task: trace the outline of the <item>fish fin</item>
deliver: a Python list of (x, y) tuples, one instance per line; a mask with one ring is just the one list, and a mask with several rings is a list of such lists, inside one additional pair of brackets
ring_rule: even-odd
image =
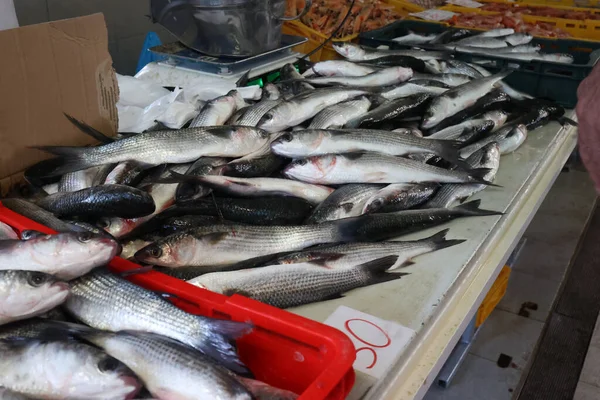
[(481, 203), (480, 199), (474, 200), (452, 208), (454, 210), (459, 212), (465, 216), (484, 216), (499, 215), (503, 215), (503, 212), (481, 209), (479, 207)]
[(562, 126), (566, 125), (570, 125), (576, 127), (578, 126), (578, 123), (575, 121), (567, 117), (561, 116), (556, 119)]
[[(491, 78), (496, 78), (500, 80), (503, 79), (509, 75), (515, 70), (511, 69), (507, 69), (502, 71), (492, 76), (489, 77)], [(494, 85), (495, 88), (500, 88), (503, 86), (502, 83), (497, 81)]]
[(308, 263), (313, 264), (320, 266), (325, 267), (327, 266), (327, 262), (337, 260), (345, 256), (345, 254), (341, 253), (321, 253), (323, 254), (318, 254), (315, 258), (308, 261)]
[(395, 264), (388, 270), (393, 270), (398, 269), (405, 268), (415, 264), (417, 263), (415, 261), (411, 259), (408, 259), (403, 262), (399, 264)]
[(49, 177), (61, 175), (71, 172), (78, 171), (92, 167), (93, 165), (89, 163), (82, 158), (88, 148), (84, 147), (52, 146), (32, 146), (31, 148), (37, 149), (42, 151), (60, 156), (63, 160), (59, 164), (55, 165), (39, 175), (39, 177)]
[(464, 196), (459, 198), (458, 199), (460, 204), (462, 204), (471, 196)]
[(259, 399), (296, 400), (299, 396), (292, 392), (284, 389), (280, 389), (260, 381), (254, 379), (250, 379), (238, 376), (234, 376), (254, 397), (252, 398)]
[(484, 179), (485, 175), (486, 175), (492, 170), (489, 168), (477, 168), (475, 169), (471, 169), (468, 171), (469, 175), (473, 182), (484, 184), (488, 186), (501, 187), (501, 186), (488, 181)]
[(437, 140), (438, 148), (438, 155), (445, 160), (460, 167), (469, 169), (471, 168), (465, 160), (460, 157), (460, 148), (465, 145), (461, 141), (447, 140)]
[(434, 251), (457, 245), (466, 241), (467, 240), (458, 239), (450, 240), (446, 239), (446, 236), (449, 230), (450, 229), (445, 229), (424, 240), (432, 242), (434, 246)]
[[(248, 323), (224, 320), (218, 320), (212, 319), (209, 324), (212, 334), (207, 335), (203, 334), (198, 334), (198, 342), (195, 347), (234, 372), (247, 375), (251, 372), (246, 367), (239, 358), (237, 351), (232, 341), (241, 337), (249, 333), (253, 330), (253, 325)], [(206, 317), (198, 317), (200, 329), (204, 331), (207, 324)]]
[(338, 299), (343, 298), (343, 295), (340, 293), (333, 293), (335, 294), (331, 294), (322, 298), (318, 301), (325, 301)]
[(251, 71), (251, 69), (250, 69), (244, 73), (236, 82), (236, 87), (242, 87), (246, 86), (249, 80), (249, 75)]
[[(398, 256), (394, 255), (391, 255), (383, 258), (376, 259), (360, 265), (356, 268), (358, 268), (369, 274), (369, 283), (366, 285), (371, 285), (399, 279), (404, 276), (409, 275), (408, 273), (393, 273), (387, 272), (395, 265), (398, 260)], [(401, 265), (406, 265), (406, 262)]]
[(85, 123), (73, 117), (68, 114), (63, 112), (64, 116), (76, 127), (82, 132), (95, 139), (103, 143), (110, 143), (114, 141), (114, 139), (104, 134), (96, 129)]

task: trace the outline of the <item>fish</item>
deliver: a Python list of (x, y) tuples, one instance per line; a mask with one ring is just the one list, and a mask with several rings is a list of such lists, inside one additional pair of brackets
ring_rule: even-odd
[(89, 169), (68, 173), (62, 176), (59, 185), (58, 191), (63, 192), (69, 192), (76, 191), (88, 188), (93, 186), (95, 177), (99, 171), (99, 167), (94, 167)]
[(401, 66), (407, 68), (411, 68), (415, 72), (426, 72), (427, 69), (424, 61), (415, 57), (399, 55), (390, 55), (369, 60), (365, 60), (359, 61), (360, 65), (364, 65), (368, 67), (376, 67), (397, 66)]
[(283, 171), (287, 177), (315, 184), (329, 184), (334, 185), (352, 183), (416, 183), (429, 182), (452, 183), (486, 183), (483, 177), (488, 171), (483, 169), (464, 171), (451, 171), (409, 159), (374, 153), (347, 153), (345, 154), (332, 154), (293, 160)]
[[(33, 339), (47, 339), (49, 333), (54, 332), (64, 331), (66, 326), (70, 326), (72, 323), (66, 323), (61, 320), (56, 320), (45, 317), (49, 314), (61, 309), (59, 308), (54, 308), (49, 313), (26, 319), (20, 320), (3, 325), (0, 328), (0, 341), (13, 338), (26, 339), (26, 338)], [(65, 336), (61, 334), (60, 336)]]
[(314, 130), (309, 129), (284, 134), (272, 144), (272, 148), (275, 153), (289, 158), (297, 158), (333, 154), (370, 151), (384, 154), (400, 156), (417, 153), (432, 153), (452, 162), (458, 162), (458, 151), (460, 144), (452, 141), (427, 138), (421, 138), (408, 134), (400, 134), (396, 132), (364, 129)]
[(205, 356), (176, 341), (157, 335), (140, 332), (94, 332), (83, 335), (85, 338), (128, 366), (142, 381), (144, 385), (153, 396), (162, 399), (213, 399), (252, 400), (253, 398), (248, 389), (237, 380), (234, 374)]
[(225, 193), (238, 196), (251, 197), (271, 196), (275, 195), (296, 197), (301, 198), (313, 204), (317, 204), (323, 201), (334, 190), (328, 187), (300, 182), (288, 179), (274, 178), (239, 178), (224, 176), (207, 176), (193, 177), (172, 173), (171, 176), (176, 180), (188, 180), (195, 181), (219, 191)]
[(328, 60), (315, 63), (308, 71), (314, 72), (317, 76), (333, 77), (331, 76), (344, 77), (358, 77), (370, 74), (376, 71), (376, 68), (358, 64), (343, 60)]
[[(457, 200), (464, 201), (474, 194), (484, 189), (487, 186), (478, 184), (448, 184), (442, 186), (430, 200), (421, 207), (424, 208), (448, 208)], [(472, 168), (487, 168), (491, 171), (483, 178), (492, 183), (498, 170), (500, 162), (500, 147), (495, 141), (486, 145), (472, 154), (466, 161)]]
[[(184, 215), (180, 216), (175, 216), (167, 218), (161, 221), (160, 226), (154, 233), (156, 234), (165, 236), (176, 232), (202, 226), (218, 224), (223, 222), (218, 216), (204, 215)], [(215, 207), (213, 201), (213, 207)]]
[(153, 241), (146, 240), (142, 239), (133, 239), (126, 241), (122, 242), (122, 251), (120, 257), (127, 260), (133, 259), (134, 255), (141, 249), (153, 243)]
[(411, 31), (406, 35), (390, 39), (394, 42), (402, 44), (407, 44), (411, 45), (428, 43), (435, 39), (437, 35), (436, 34), (424, 35), (417, 34)]
[(355, 243), (321, 246), (300, 252), (282, 256), (273, 261), (272, 264), (286, 265), (306, 262), (315, 263), (330, 269), (341, 269), (352, 268), (357, 265), (384, 257), (391, 256), (397, 256), (397, 260), (389, 269), (393, 270), (414, 264), (413, 259), (418, 256), (460, 244), (467, 240), (451, 240), (445, 239), (449, 229), (445, 229), (425, 239), (406, 241), (392, 241), (376, 243)]
[(303, 76), (298, 72), (293, 64), (289, 63), (281, 67), (280, 74), (280, 78), (281, 82), (279, 85), (283, 98), (286, 99), (302, 93), (314, 90), (314, 87), (307, 83), (303, 81)]
[(397, 260), (397, 256), (389, 256), (345, 269), (330, 269), (311, 263), (301, 263), (284, 266), (280, 265), (274, 265), (244, 270), (209, 273), (188, 281), (193, 285), (226, 295), (240, 294), (279, 308), (287, 308), (341, 297), (343, 293), (358, 288), (391, 281), (402, 278), (406, 274), (398, 273), (388, 273), (387, 271)]
[(280, 133), (272, 135), (269, 141), (262, 147), (256, 151), (245, 156), (231, 161), (221, 167), (221, 171), (222, 175), (245, 178), (262, 177), (267, 177), (279, 170), (284, 163), (284, 159), (278, 156), (271, 151), (271, 143), (279, 137)]
[(441, 94), (447, 91), (449, 87), (430, 86), (423, 83), (415, 83), (409, 81), (397, 86), (390, 90), (382, 93), (381, 96), (389, 100), (392, 100), (400, 98), (423, 93), (430, 94), (436, 96)]
[(513, 152), (521, 146), (527, 137), (528, 130), (525, 125), (519, 124), (521, 125), (507, 125), (491, 135), (481, 140), (461, 149), (461, 155), (466, 158), (471, 156), (475, 152), (490, 143), (495, 142), (499, 144), (500, 154), (507, 154)]
[(432, 97), (429, 93), (420, 93), (417, 94), (393, 100), (390, 100), (362, 115), (349, 121), (344, 127), (355, 128), (365, 125), (372, 125), (376, 123), (388, 120), (397, 120), (417, 115), (421, 113), (429, 103)]
[(95, 235), (88, 232), (74, 232), (42, 236), (27, 240), (8, 240), (0, 241), (0, 270), (21, 270), (42, 272), (53, 275), (62, 280), (70, 280), (87, 273), (97, 267), (105, 265), (116, 256), (120, 249), (119, 244), (108, 237)]
[(462, 38), (472, 36), (472, 31), (465, 29), (453, 29), (449, 30), (446, 30), (437, 35), (431, 42), (431, 44), (443, 44), (448, 43), (459, 40)]
[(39, 272), (15, 270), (0, 270), (0, 325), (42, 314), (63, 303), (66, 299), (69, 293), (69, 285), (65, 282), (60, 281), (51, 275)]
[(22, 394), (4, 388), (0, 388), (0, 399), (5, 400), (32, 400), (31, 398)]
[(476, 103), (478, 99), (488, 94), (491, 90), (495, 88), (497, 82), (501, 80), (513, 71), (506, 71), (492, 76), (478, 79), (451, 89), (439, 96), (433, 99), (423, 118), (422, 129), (428, 129), (438, 124), (444, 119), (470, 107)]
[(448, 127), (438, 131), (428, 136), (427, 138), (443, 140), (456, 140), (462, 142), (470, 140), (474, 137), (478, 137), (492, 131), (495, 127), (494, 121), (482, 118), (479, 119), (467, 120), (459, 124)]
[(192, 128), (223, 125), (233, 114), (237, 110), (238, 102), (239, 100), (235, 98), (241, 95), (234, 89), (227, 94), (216, 98), (207, 102), (200, 111), (198, 115), (192, 120), (189, 127)]
[(236, 377), (252, 394), (256, 400), (295, 400), (300, 396), (290, 391), (278, 388), (257, 380), (236, 376)]
[(263, 116), (271, 109), (283, 101), (283, 99), (277, 87), (272, 84), (267, 84), (263, 90), (263, 96), (259, 102), (244, 109), (242, 116), (236, 121), (235, 125), (250, 126), (256, 126)]
[(100, 185), (72, 192), (59, 192), (37, 201), (37, 205), (60, 217), (73, 216), (96, 217), (110, 217), (133, 218), (142, 217), (153, 213), (156, 208), (153, 198), (146, 191), (123, 185)]
[[(201, 157), (192, 164), (185, 172), (186, 175), (194, 176), (213, 175), (218, 175), (222, 174), (224, 165), (229, 161), (227, 158), (219, 157)], [(211, 189), (198, 184), (194, 182), (186, 181), (187, 182), (182, 182), (177, 186), (175, 194), (175, 201), (182, 201), (200, 198), (206, 196), (211, 193)]]
[(424, 60), (447, 58), (448, 53), (441, 51), (400, 50), (383, 50), (367, 48), (348, 42), (339, 42), (331, 44), (335, 51), (342, 56), (350, 61), (359, 62), (390, 56), (408, 56)]
[(354, 240), (354, 232), (357, 226), (362, 223), (361, 217), (356, 217), (326, 222), (316, 225), (264, 226), (258, 226), (235, 224), (207, 226), (197, 228), (174, 234), (158, 240), (138, 252), (135, 256), (138, 261), (148, 264), (174, 268), (193, 266), (226, 266), (259, 257), (264, 257), (274, 254), (300, 250), (318, 244), (345, 242)]
[(455, 44), (461, 46), (468, 46), (480, 48), (493, 49), (503, 48), (507, 47), (507, 43), (503, 40), (495, 37), (486, 37), (477, 35), (470, 37), (461, 39), (448, 46), (452, 46)]
[(297, 125), (313, 117), (325, 108), (332, 105), (363, 95), (367, 94), (367, 91), (358, 89), (346, 88), (320, 88), (300, 94), (290, 99), (279, 104), (266, 113), (262, 118), (258, 125), (262, 129), (272, 132), (278, 132)]
[(470, 77), (474, 79), (478, 79), (492, 74), (484, 75), (474, 67), (463, 61), (454, 59), (449, 59), (444, 62), (443, 73), (460, 74), (465, 75)]
[(82, 399), (99, 400), (111, 399), (122, 400), (133, 397), (142, 386), (133, 373), (121, 363), (95, 347), (66, 340), (51, 341), (40, 339), (0, 340), (0, 350), (2, 354), (0, 361), (0, 386), (24, 395), (34, 398), (76, 400)]
[(371, 73), (367, 75), (359, 76), (352, 76), (348, 77), (344, 76), (331, 76), (323, 77), (305, 78), (305, 81), (315, 86), (341, 85), (347, 87), (374, 87), (395, 85), (408, 80), (412, 78), (413, 72), (411, 68), (397, 67), (389, 67)]
[(365, 96), (359, 98), (336, 104), (328, 107), (319, 112), (313, 119), (307, 129), (325, 129), (335, 127), (342, 127), (351, 120), (366, 114), (371, 106), (371, 101)]
[(21, 232), (21, 240), (30, 240), (36, 238), (43, 237), (41, 236), (46, 236), (46, 234), (42, 232), (34, 230), (25, 230)]
[(115, 184), (131, 186), (135, 187), (143, 179), (146, 168), (138, 163), (125, 161), (118, 164), (111, 171), (105, 179), (104, 184)]
[(240, 223), (256, 225), (292, 225), (301, 223), (312, 211), (313, 205), (306, 200), (296, 197), (265, 196), (250, 198), (216, 197), (209, 199), (199, 199), (169, 208), (162, 214), (173, 216), (191, 214), (199, 214), (203, 216), (221, 216), (226, 220)]
[(498, 54), (513, 53), (536, 53), (540, 51), (542, 47), (538, 44), (524, 44), (522, 45), (514, 46), (496, 50)]
[(14, 229), (10, 226), (0, 221), (0, 240), (12, 240), (19, 239), (19, 238)]
[(28, 201), (20, 198), (9, 198), (5, 199), (2, 199), (2, 204), (10, 210), (58, 232), (63, 232), (84, 231), (82, 229), (58, 219), (55, 215)]
[(362, 214), (368, 214), (376, 212), (382, 213), (399, 211), (409, 209), (420, 205), (426, 202), (435, 192), (438, 189), (439, 185), (435, 183), (407, 184), (402, 183), (400, 184), (392, 184), (385, 187), (374, 194), (364, 202)]
[(505, 37), (501, 38), (508, 43), (512, 46), (516, 46), (523, 45), (530, 43), (532, 41), (533, 37), (531, 34), (527, 33), (514, 33)]
[(450, 73), (443, 73), (439, 74), (432, 75), (422, 74), (415, 74), (410, 82), (416, 83), (417, 84), (421, 83), (425, 83), (429, 81), (436, 81), (444, 84), (450, 87), (455, 87), (470, 82), (471, 78), (467, 75)]
[(235, 372), (246, 373), (247, 369), (239, 359), (235, 349), (230, 341), (246, 334), (253, 329), (251, 324), (215, 319), (190, 314), (173, 305), (158, 294), (131, 283), (126, 280), (101, 268), (71, 282), (71, 293), (64, 305), (68, 312), (87, 325), (93, 328), (115, 332), (126, 330), (135, 330), (158, 334), (177, 340), (198, 350)]
[(192, 162), (203, 156), (240, 157), (255, 151), (265, 144), (269, 138), (269, 134), (263, 130), (251, 127), (229, 126), (217, 126), (142, 133), (114, 142), (94, 147), (80, 147), (38, 146), (37, 148), (63, 157), (64, 163), (54, 168), (46, 171), (46, 176), (53, 176), (83, 169), (98, 165), (118, 163), (126, 161), (134, 161), (147, 166), (153, 166), (172, 163), (177, 164)]
[(476, 35), (476, 36), (481, 37), (502, 37), (514, 34), (514, 29), (510, 28), (500, 28), (496, 29), (493, 29), (482, 32)]
[(363, 204), (369, 197), (381, 189), (383, 185), (363, 184), (348, 184), (340, 187), (333, 192), (322, 202), (317, 206), (305, 222), (307, 224), (317, 224), (329, 221), (360, 215), (363, 213)]

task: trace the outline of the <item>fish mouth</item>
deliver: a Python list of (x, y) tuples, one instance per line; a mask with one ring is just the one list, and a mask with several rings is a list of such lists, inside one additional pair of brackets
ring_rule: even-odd
[(133, 389), (127, 394), (126, 399), (130, 400), (135, 398), (137, 394), (141, 389), (141, 384), (138, 379), (132, 376), (121, 376), (120, 379), (123, 383), (126, 389), (127, 388), (131, 387)]
[(70, 289), (70, 285), (66, 282), (58, 281), (52, 284), (51, 287), (60, 289), (60, 292), (67, 291), (71, 290)]

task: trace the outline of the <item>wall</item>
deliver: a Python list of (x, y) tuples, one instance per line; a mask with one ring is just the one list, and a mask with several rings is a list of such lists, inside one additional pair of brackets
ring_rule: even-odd
[(109, 50), (113, 59), (115, 69), (118, 73), (132, 75), (135, 71), (146, 33), (150, 31), (157, 32), (163, 42), (169, 42), (175, 39), (159, 25), (152, 24), (149, 18), (149, 0), (14, 0), (17, 17), (21, 26), (91, 14), (101, 11), (105, 16), (109, 37)]

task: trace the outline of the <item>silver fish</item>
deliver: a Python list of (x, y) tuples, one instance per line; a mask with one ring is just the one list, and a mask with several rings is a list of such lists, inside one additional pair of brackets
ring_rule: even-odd
[(355, 44), (347, 42), (341, 43), (333, 43), (334, 50), (345, 58), (351, 61), (362, 61), (371, 60), (388, 56), (397, 55), (411, 56), (423, 60), (442, 59), (447, 57), (447, 53), (439, 51), (402, 50), (384, 50), (365, 48)]
[(371, 67), (343, 60), (328, 60), (319, 62), (318, 62), (311, 67), (310, 71), (314, 72), (316, 75), (329, 77), (333, 76), (356, 77), (367, 75), (376, 71), (378, 69)]
[(238, 372), (246, 372), (245, 366), (239, 360), (234, 347), (228, 341), (246, 334), (251, 329), (250, 325), (233, 321), (219, 320), (190, 314), (176, 307), (157, 294), (127, 281), (104, 270), (97, 270), (72, 282), (70, 295), (64, 305), (69, 312), (82, 322), (94, 328), (115, 332), (123, 330), (138, 330), (166, 336), (198, 349), (211, 358)]
[(132, 372), (119, 362), (95, 347), (69, 341), (47, 341), (36, 339), (0, 342), (0, 350), (2, 354), (0, 361), (0, 386), (36, 399), (71, 400), (89, 399), (94, 400), (124, 400), (133, 396), (139, 391), (141, 385)]
[(496, 50), (497, 53), (502, 55), (506, 53), (537, 53), (541, 50), (541, 46), (538, 44), (526, 44), (522, 45), (514, 46)]
[(230, 295), (237, 293), (242, 293), (246, 296), (280, 308), (286, 308), (339, 297), (344, 293), (357, 288), (390, 281), (401, 278), (404, 274), (385, 272), (396, 262), (397, 256), (390, 256), (346, 269), (330, 269), (311, 263), (302, 263), (287, 265), (275, 265), (238, 271), (220, 272), (209, 273), (193, 279), (188, 282), (197, 286), (219, 293)]
[(371, 101), (367, 97), (362, 97), (357, 99), (344, 102), (330, 106), (324, 109), (315, 116), (307, 129), (325, 129), (333, 127), (343, 127), (348, 121), (361, 116), (367, 112), (371, 105)]
[(341, 129), (339, 130), (304, 130), (285, 134), (272, 143), (272, 148), (275, 153), (289, 158), (296, 158), (332, 154), (369, 151), (398, 156), (414, 153), (432, 153), (453, 162), (458, 161), (458, 144), (454, 142), (437, 140), (428, 138), (421, 138), (411, 135), (387, 131), (363, 129)]
[(348, 154), (332, 154), (295, 160), (283, 171), (286, 176), (306, 182), (320, 184), (373, 183), (413, 183), (430, 182), (463, 183), (472, 182), (485, 183), (483, 176), (488, 170), (452, 171), (408, 159), (375, 153), (353, 153)]
[(316, 207), (312, 213), (306, 221), (307, 224), (318, 224), (323, 222), (335, 220), (349, 217), (358, 216), (364, 213), (363, 208), (364, 202), (371, 196), (382, 188), (382, 185), (364, 184), (350, 184), (339, 187)]
[(477, 79), (482, 77), (492, 75), (490, 74), (484, 75), (479, 71), (475, 68), (469, 64), (459, 60), (451, 59), (445, 61), (443, 65), (443, 72), (446, 73), (460, 74), (468, 76), (474, 79)]
[(471, 137), (474, 131), (478, 134), (488, 132), (492, 130), (495, 126), (494, 122), (483, 118), (479, 118), (477, 119), (467, 120), (455, 125), (440, 130), (428, 136), (428, 138), (444, 140), (457, 140), (462, 142), (467, 137)]
[(345, 269), (384, 257), (391, 256), (398, 256), (397, 261), (389, 269), (400, 268), (414, 264), (413, 258), (465, 242), (465, 240), (451, 240), (445, 239), (449, 229), (445, 229), (427, 238), (411, 241), (391, 241), (375, 243), (355, 243), (326, 246), (321, 246), (301, 252), (295, 253), (281, 257), (271, 263), (275, 264), (292, 264), (309, 262), (318, 263), (324, 267), (332, 269)]
[(258, 126), (270, 132), (275, 132), (283, 130), (289, 127), (295, 126), (313, 117), (326, 107), (366, 94), (368, 93), (363, 90), (347, 88), (321, 88), (298, 95), (277, 105), (264, 115)]
[(528, 131), (525, 125), (521, 125), (515, 126), (511, 125), (507, 125), (491, 135), (481, 140), (461, 149), (461, 156), (465, 157), (470, 157), (475, 152), (490, 143), (496, 142), (499, 146), (500, 154), (508, 154), (518, 149), (527, 138)]
[(509, 35), (514, 34), (514, 29), (510, 28), (500, 28), (496, 29), (493, 29), (479, 33), (475, 36), (482, 37), (503, 37)]
[(206, 103), (198, 115), (194, 118), (190, 124), (190, 128), (223, 125), (233, 114), (237, 109), (239, 100), (235, 98), (240, 94), (236, 91), (231, 91), (226, 95), (218, 97)]
[(65, 163), (47, 172), (48, 176), (57, 175), (82, 169), (97, 165), (119, 163), (125, 161), (134, 161), (147, 166), (152, 166), (172, 163), (176, 164), (192, 162), (203, 156), (240, 157), (250, 153), (258, 149), (268, 141), (269, 135), (266, 131), (251, 127), (229, 126), (222, 127), (192, 128), (169, 131), (158, 131), (143, 133), (107, 144), (95, 147), (64, 147), (44, 146), (38, 148), (64, 157)]
[(225, 176), (213, 176), (189, 177), (174, 174), (175, 178), (184, 180), (191, 179), (209, 187), (231, 194), (238, 196), (250, 197), (273, 196), (273, 195), (299, 197), (306, 200), (313, 204), (318, 204), (327, 198), (334, 190), (324, 186), (309, 184), (288, 179), (274, 178), (240, 178)]
[(420, 82), (423, 80), (431, 80), (440, 82), (445, 84), (451, 87), (454, 87), (470, 82), (471, 80), (469, 76), (458, 74), (445, 73), (432, 75), (416, 73), (410, 82)]
[(511, 45), (514, 46), (524, 45), (529, 43), (532, 41), (533, 37), (531, 34), (527, 33), (515, 33), (508, 36), (502, 38), (502, 39)]
[(13, 229), (13, 228), (6, 224), (0, 221), (0, 240), (11, 240), (19, 239), (18, 235), (16, 233)]
[(88, 188), (93, 186), (95, 178), (99, 171), (99, 167), (93, 167), (88, 169), (74, 172), (68, 173), (62, 176), (59, 185), (58, 192), (69, 192), (76, 191)]
[[(437, 192), (432, 199), (427, 202), (422, 208), (448, 208), (457, 200), (463, 201), (478, 192), (486, 188), (486, 185), (476, 184), (448, 184), (442, 186)], [(488, 181), (493, 182), (496, 173), (499, 167), (500, 159), (500, 148), (495, 141), (483, 147), (471, 155), (466, 161), (472, 168), (487, 168), (491, 171), (483, 178)]]
[(17, 198), (2, 199), (2, 204), (7, 208), (34, 221), (58, 232), (63, 232), (84, 231), (84, 230), (73, 225), (65, 222), (57, 218), (53, 214), (26, 200)]
[(417, 84), (409, 81), (402, 84), (388, 91), (381, 94), (384, 98), (389, 100), (393, 100), (398, 98), (407, 97), (411, 95), (423, 93), (431, 94), (436, 96), (441, 94), (448, 90), (448, 88), (439, 87), (435, 86), (428, 86), (424, 84)]
[(368, 214), (378, 212), (392, 212), (404, 210), (420, 205), (429, 199), (437, 190), (439, 185), (434, 183), (412, 184), (391, 184), (380, 190), (364, 202), (362, 214)]
[[(220, 157), (201, 157), (189, 167), (185, 173), (187, 175), (195, 176), (214, 175), (221, 175), (223, 171), (222, 166), (228, 163), (228, 159)], [(192, 182), (182, 182), (177, 186), (175, 196), (176, 202), (186, 200), (197, 199), (206, 196), (211, 193), (211, 189)]]
[(63, 303), (69, 294), (69, 285), (56, 279), (51, 275), (39, 272), (12, 270), (0, 270), (0, 325), (13, 321), (30, 318), (44, 313)]
[(275, 85), (267, 84), (263, 90), (263, 98), (257, 103), (244, 109), (242, 116), (236, 121), (235, 125), (250, 126), (256, 126), (263, 116), (271, 109), (283, 101), (283, 99), (279, 91)]
[(408, 80), (412, 78), (413, 72), (411, 68), (397, 67), (391, 67), (376, 71), (364, 76), (354, 76), (350, 77), (340, 76), (324, 77), (306, 78), (305, 80), (311, 84), (316, 86), (325, 85), (340, 85), (348, 87), (374, 87), (395, 85)]
[(479, 99), (496, 87), (498, 82), (508, 75), (512, 71), (507, 71), (488, 77), (477, 79), (454, 88), (433, 99), (423, 119), (422, 128), (427, 129), (436, 125), (444, 119), (457, 113), (471, 106)]
[(88, 232), (80, 233), (63, 233), (55, 235), (48, 235), (34, 238), (26, 241), (16, 240), (8, 240), (0, 241), (0, 270), (22, 270), (43, 272), (54, 275), (59, 279), (70, 280), (82, 275), (97, 267), (105, 265), (114, 258), (120, 249), (117, 242), (107, 237), (95, 235)]
[(407, 35), (402, 36), (391, 39), (393, 41), (402, 44), (408, 44), (412, 45), (429, 43), (431, 41), (436, 38), (437, 34), (423, 35), (417, 34), (413, 32), (409, 31)]
[(495, 49), (507, 47), (507, 43), (501, 39), (493, 37), (485, 37), (477, 35), (477, 36), (468, 37), (468, 38), (461, 39), (454, 43), (460, 46), (469, 46), (473, 47), (491, 49)]
[(250, 400), (254, 398), (248, 391), (235, 377), (231, 372), (215, 363), (204, 355), (179, 343), (161, 336), (138, 332), (128, 332), (110, 333), (100, 332), (88, 334), (86, 338), (129, 367), (143, 381), (145, 386), (152, 395), (160, 399), (205, 399)]
[(121, 162), (114, 167), (105, 179), (104, 184), (118, 184), (131, 186), (135, 186), (140, 181), (143, 176), (143, 172), (145, 168), (137, 163), (133, 162)]

